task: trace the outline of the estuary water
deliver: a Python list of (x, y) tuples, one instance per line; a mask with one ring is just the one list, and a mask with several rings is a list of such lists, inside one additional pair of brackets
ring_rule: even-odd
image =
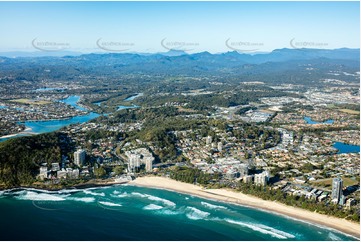
[(58, 91), (62, 92), (66, 89), (64, 88), (54, 88), (46, 87), (44, 88), (40, 88), (33, 90), (36, 92), (43, 92), (54, 91)]
[[(43, 133), (45, 133), (55, 131), (60, 129), (63, 127), (73, 124), (86, 122), (99, 116), (99, 114), (92, 112), (91, 112), (86, 115), (81, 115), (77, 116), (67, 119), (61, 120), (39, 121), (30, 121), (24, 122), (24, 123), (26, 127), (31, 129), (31, 132), (38, 133), (38, 134)], [(83, 111), (87, 111), (87, 109), (83, 107), (78, 105), (80, 98), (79, 96), (70, 96), (67, 98), (59, 101), (65, 103), (72, 106), (77, 109)]]
[(79, 102), (80, 98), (79, 96), (70, 96), (67, 98), (59, 101), (64, 103), (70, 105), (79, 110), (83, 111), (87, 111), (87, 109), (83, 107), (78, 105), (77, 103)]
[(318, 122), (311, 119), (311, 117), (304, 117), (304, 121), (305, 120), (307, 124), (333, 124), (334, 122), (334, 120), (330, 119), (323, 122)]
[[(38, 133), (43, 133), (50, 132), (58, 130), (63, 127), (73, 124), (78, 123), (83, 123), (100, 116), (99, 114), (94, 112), (90, 112), (89, 114), (80, 116), (76, 116), (69, 119), (61, 120), (41, 121), (37, 121), (23, 122), (27, 128), (31, 128), (31, 132)], [(77, 109), (83, 111), (87, 111), (87, 109), (83, 107), (78, 105), (80, 98), (79, 96), (69, 96), (69, 97), (60, 101), (72, 106)], [(136, 108), (140, 106), (119, 106), (117, 110), (125, 109)], [(141, 96), (143, 94), (138, 94), (123, 100), (125, 101), (129, 101), (133, 100), (137, 97)]]
[[(32, 130), (29, 132), (38, 134), (56, 131), (64, 127), (72, 124), (88, 122), (90, 120), (100, 116), (99, 114), (94, 112), (90, 112), (89, 114), (76, 116), (68, 119), (43, 121), (44, 120), (34, 121), (30, 121), (22, 122), (26, 127), (26, 128)], [(80, 96), (69, 96), (69, 97), (59, 101), (67, 104), (72, 106), (77, 109), (83, 111), (87, 111), (87, 109), (77, 104), (80, 100)], [(140, 106), (133, 105), (131, 106), (118, 106), (118, 110), (124, 109), (137, 108)], [(23, 136), (28, 134), (20, 133), (18, 135), (6, 138), (0, 138), (0, 142), (4, 141), (11, 138)], [(140, 94), (134, 95), (124, 100), (125, 101), (130, 101), (135, 99), (135, 98), (143, 95), (141, 92)]]
[[(139, 106), (132, 104), (134, 105), (128, 106), (124, 106), (122, 105), (118, 106), (118, 107), (117, 111), (124, 109), (128, 109), (139, 108)], [(144, 95), (142, 94), (144, 93), (140, 93), (133, 95), (123, 100), (126, 101), (132, 101), (136, 98)]]
[(339, 150), (338, 153), (338, 154), (347, 153), (359, 153), (360, 151), (360, 146), (358, 145), (353, 145), (340, 142), (335, 142), (333, 146), (335, 148)]
[(27, 128), (31, 128), (31, 132), (37, 133), (37, 134), (50, 132), (58, 130), (66, 126), (77, 123), (83, 123), (95, 118), (99, 116), (99, 114), (92, 112), (89, 113), (89, 114), (81, 116), (76, 116), (69, 119), (60, 120), (40, 121), (28, 121), (24, 122), (24, 123)]
[[(60, 129), (63, 127), (73, 124), (86, 122), (99, 116), (100, 115), (91, 111), (89, 114), (76, 116), (68, 119), (58, 120), (51, 120), (45, 121), (41, 120), (37, 121), (31, 121), (19, 122), (26, 126), (26, 129), (33, 133), (39, 134), (44, 133), (55, 131)], [(77, 109), (82, 111), (86, 111), (88, 110), (80, 106), (76, 103), (80, 100), (80, 96), (69, 96), (69, 97), (60, 101), (72, 106)], [(13, 138), (28, 135), (25, 133), (20, 133), (8, 138), (0, 138), (0, 142)]]
[(73, 189), (51, 192), (31, 189), (23, 190), (0, 191), (0, 216), (1, 236), (2, 240), (159, 240), (292, 240), (358, 240), (358, 239), (334, 230), (293, 219), (272, 213), (246, 207), (223, 203), (169, 191), (126, 185), (118, 185), (109, 187), (81, 189)]

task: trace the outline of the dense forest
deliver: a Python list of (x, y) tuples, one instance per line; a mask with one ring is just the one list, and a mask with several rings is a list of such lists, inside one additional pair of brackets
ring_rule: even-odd
[(180, 167), (176, 167), (173, 169), (171, 169), (167, 172), (169, 172), (170, 178), (180, 181), (188, 183), (198, 184), (205, 185), (209, 184), (212, 182), (218, 181), (221, 176), (219, 173), (211, 174), (205, 173), (196, 168)]
[(144, 96), (139, 98), (134, 102), (138, 105), (143, 106), (156, 106), (161, 105), (165, 103), (169, 103), (173, 102), (178, 103), (184, 105), (188, 108), (201, 111), (211, 111), (213, 106), (226, 107), (230, 107), (249, 104), (251, 102), (255, 102), (264, 97), (275, 97), (288, 96), (302, 98), (300, 95), (274, 90), (270, 88), (266, 88), (262, 86), (255, 88), (251, 88), (243, 86), (234, 86), (232, 91), (218, 92), (196, 95), (188, 95), (186, 96), (181, 94), (165, 95), (156, 95)]
[(61, 162), (62, 154), (68, 154), (75, 149), (67, 136), (58, 132), (53, 132), (34, 136), (11, 139), (4, 142), (0, 143), (0, 184), (2, 184), (6, 187), (14, 187), (22, 185), (29, 185), (34, 181), (34, 177), (39, 173), (39, 168), (41, 163), (46, 163), (49, 165), (53, 162)]

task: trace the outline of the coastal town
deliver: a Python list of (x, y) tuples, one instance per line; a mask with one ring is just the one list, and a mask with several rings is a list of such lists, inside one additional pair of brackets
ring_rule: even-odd
[[(144, 130), (144, 120), (115, 123), (93, 120), (83, 123), (76, 123), (62, 129), (62, 133), (67, 135), (77, 147), (72, 154), (62, 155), (60, 163), (48, 161), (40, 165), (37, 178), (41, 186), (53, 186), (57, 184), (76, 184), (77, 180), (90, 181), (96, 178), (104, 179), (111, 183), (123, 183), (147, 174), (169, 177), (169, 173), (175, 168), (197, 169), (206, 174), (217, 175), (218, 180), (211, 180), (208, 185), (216, 184), (227, 187), (236, 188), (242, 183), (279, 190), (284, 194), (324, 204), (337, 204), (345, 209), (357, 208), (359, 213), (359, 177), (360, 173), (359, 142), (359, 113), (350, 110), (333, 108), (329, 101), (332, 96), (332, 103), (356, 101), (355, 95), (345, 91), (342, 96), (330, 95), (326, 98), (322, 92), (307, 91), (304, 98), (262, 98), (259, 103), (228, 108), (218, 107), (208, 117), (202, 114), (195, 115), (194, 113), (182, 116), (189, 120), (220, 120), (222, 125), (209, 125), (195, 129), (174, 130), (168, 133), (174, 137), (175, 156), (164, 160), (160, 159), (159, 152), (163, 148), (153, 142), (139, 139), (130, 140), (125, 134)], [(5, 113), (1, 118), (8, 122), (20, 122), (29, 119), (28, 110), (42, 114), (33, 120), (65, 119), (70, 117), (86, 115), (93, 107), (79, 106), (80, 98), (61, 95), (64, 100), (76, 100), (72, 102), (36, 102), (23, 104), (11, 101), (2, 103), (8, 107), (0, 110)], [(173, 102), (151, 108), (187, 108), (182, 103)], [(128, 100), (129, 110), (141, 110), (150, 108), (136, 108)], [(291, 104), (298, 107), (290, 111), (281, 111)], [(109, 119), (115, 118), (113, 113), (101, 117)], [(49, 101), (60, 97), (57, 92)], [(59, 116), (44, 115), (51, 114), (53, 109)], [(353, 147), (355, 151), (348, 152), (348, 146)], [(104, 136), (96, 133), (109, 132)], [(53, 89), (47, 95), (52, 96)], [(239, 109), (247, 111), (238, 113)], [(17, 132), (26, 128), (22, 126)], [(20, 114), (14, 115), (14, 110)], [(131, 101), (138, 99), (134, 96)]]
[(351, 1), (279, 2), (226, 1), (196, 2), (188, 1), (146, 2), (132, 1), (0, 2), (1, 29), (0, 50), (0, 238), (4, 241), (360, 241), (360, 168), (360, 7), (360, 3)]

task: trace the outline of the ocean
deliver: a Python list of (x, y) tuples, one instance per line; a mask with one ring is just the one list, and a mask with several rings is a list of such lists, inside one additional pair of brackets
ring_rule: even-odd
[(68, 189), (52, 192), (33, 189), (20, 189), (0, 191), (0, 214), (1, 240), (155, 240), (159, 241), (170, 240), (243, 240), (251, 241), (274, 240), (358, 240), (358, 239), (329, 228), (319, 226), (272, 213), (247, 207), (224, 203), (160, 189), (154, 189), (124, 184), (107, 187), (80, 189)]

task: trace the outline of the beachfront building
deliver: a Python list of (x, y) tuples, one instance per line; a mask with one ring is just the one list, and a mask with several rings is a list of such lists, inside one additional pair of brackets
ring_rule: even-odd
[(138, 169), (140, 168), (140, 164), (139, 159), (140, 159), (139, 155), (135, 154), (127, 154), (126, 152), (126, 154), (128, 157), (128, 171), (130, 172), (134, 172)]
[(347, 209), (348, 209), (352, 208), (350, 207), (356, 204), (356, 200), (352, 198), (348, 198), (350, 199), (347, 199), (346, 204), (345, 204)]
[(246, 183), (251, 183), (253, 179), (253, 176), (251, 175), (247, 175), (243, 177), (243, 182)]
[(42, 166), (41, 168), (40, 166), (39, 173), (39, 179), (42, 180), (46, 179), (48, 176), (48, 168), (46, 166)]
[(268, 180), (269, 176), (269, 173), (266, 171), (263, 172), (259, 174), (255, 174), (254, 177), (254, 182), (256, 185), (260, 185), (263, 186), (267, 185)]
[(153, 169), (153, 162), (154, 158), (146, 158), (145, 161), (145, 168), (147, 172), (151, 172)]
[(84, 150), (80, 149), (75, 152), (74, 153), (74, 162), (77, 166), (81, 166), (83, 165), (85, 161), (86, 153)]
[(346, 197), (343, 195), (341, 195), (339, 201), (339, 203), (337, 204), (341, 205), (345, 205), (346, 201)]
[(57, 178), (59, 179), (63, 179), (67, 178), (67, 173), (65, 169), (64, 169), (57, 171)]
[(78, 179), (79, 177), (80, 172), (79, 169), (66, 168), (67, 177), (70, 179)]
[(343, 183), (342, 179), (338, 177), (339, 178), (334, 178), (332, 182), (332, 191), (331, 198), (334, 203), (338, 203), (339, 202), (342, 195), (343, 195), (342, 193)]
[(59, 163), (53, 163), (51, 164), (52, 166), (51, 170), (55, 172), (55, 171), (59, 171), (60, 170), (60, 166)]
[(140, 170), (141, 165), (145, 165), (145, 168), (146, 172), (151, 172), (153, 168), (154, 157), (153, 156), (146, 148), (141, 148), (137, 149), (125, 152), (125, 153), (128, 158), (128, 171), (131, 172), (136, 172)]

